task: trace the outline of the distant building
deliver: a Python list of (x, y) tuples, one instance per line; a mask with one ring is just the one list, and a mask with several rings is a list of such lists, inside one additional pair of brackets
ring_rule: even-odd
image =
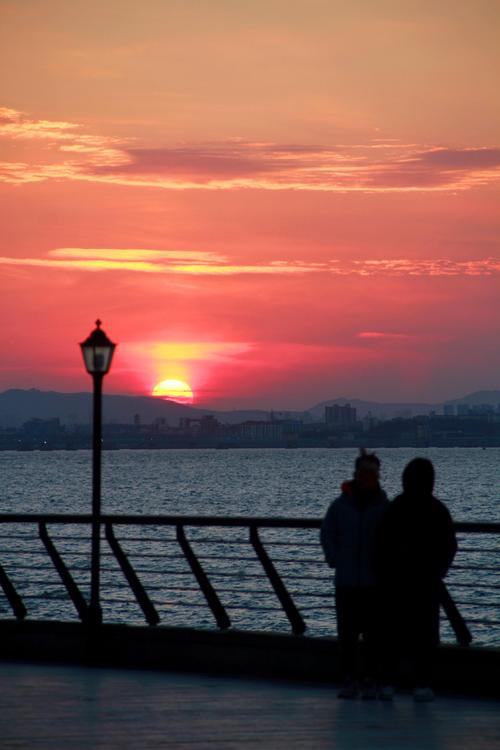
[(252, 421), (247, 421), (238, 425), (237, 426), (237, 430), (241, 438), (253, 441), (270, 441), (281, 440), (283, 436), (283, 427), (280, 422)]
[(217, 432), (221, 425), (217, 419), (212, 415), (206, 415), (201, 418), (200, 423), (200, 431), (205, 434), (209, 433), (213, 433)]
[(286, 435), (298, 434), (301, 432), (303, 425), (303, 421), (296, 419), (285, 419), (280, 421), (282, 428), (283, 434)]
[(446, 416), (455, 416), (456, 412), (456, 410), (455, 405), (451, 404), (445, 404), (443, 407), (443, 414)]
[(199, 419), (195, 419), (183, 417), (179, 419), (179, 428), (181, 432), (186, 433), (195, 433), (199, 431), (201, 424)]
[(412, 411), (409, 409), (401, 409), (403, 410), (399, 410), (395, 411), (395, 415), (394, 413), (395, 418), (406, 419), (410, 419), (412, 416)]
[(23, 424), (22, 428), (25, 434), (35, 437), (43, 438), (48, 437), (52, 437), (59, 434), (64, 431), (59, 418), (39, 419), (41, 418), (32, 418)]
[(356, 407), (351, 407), (350, 403), (343, 406), (337, 404), (325, 407), (325, 421), (328, 426), (337, 427), (345, 427), (353, 425), (356, 423)]
[(372, 414), (370, 410), (362, 419), (362, 426), (364, 433), (374, 428), (381, 421), (376, 418)]
[(478, 405), (473, 407), (472, 412), (476, 415), (485, 415), (492, 414), (494, 413), (494, 409), (493, 405), (487, 404), (480, 404)]
[(156, 417), (153, 421), (151, 426), (153, 430), (163, 432), (167, 432), (168, 430), (168, 423), (165, 417)]
[(468, 404), (458, 404), (457, 407), (457, 415), (460, 416), (468, 416), (470, 413), (470, 408)]

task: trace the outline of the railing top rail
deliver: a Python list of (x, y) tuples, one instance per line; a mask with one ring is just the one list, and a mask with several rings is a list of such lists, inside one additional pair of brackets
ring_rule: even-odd
[(500, 522), (497, 523), (493, 522), (454, 522), (455, 531), (459, 532), (482, 533), (500, 533)]
[[(322, 522), (321, 518), (238, 516), (212, 516), (183, 515), (101, 514), (101, 522), (119, 525), (197, 526), (202, 527), (241, 527), (319, 529)], [(92, 520), (92, 514), (10, 513), (0, 513), (0, 523), (42, 523), (65, 524), (90, 524)], [(457, 532), (500, 534), (500, 522), (455, 522), (454, 527)]]
[[(248, 527), (252, 526), (263, 527), (302, 528), (319, 528), (321, 524), (321, 519), (311, 518), (287, 518), (240, 516), (208, 516), (186, 515), (101, 514), (101, 522), (119, 525), (156, 525), (175, 526), (179, 524), (185, 526), (219, 526)], [(30, 513), (26, 514), (14, 513), (7, 514), (3, 513), (0, 517), (0, 523), (62, 523), (87, 524), (92, 522), (92, 514), (60, 514)]]

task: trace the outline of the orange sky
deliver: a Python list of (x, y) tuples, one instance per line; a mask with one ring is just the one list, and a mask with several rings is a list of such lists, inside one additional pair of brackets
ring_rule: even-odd
[(76, 343), (86, 337), (98, 315), (108, 335), (120, 344), (105, 387), (109, 393), (150, 393), (156, 382), (173, 377), (190, 383), (197, 403), (217, 407), (306, 408), (321, 400), (341, 396), (387, 400), (441, 400), (474, 390), (500, 387), (499, 321), (500, 247), (499, 237), (500, 107), (498, 94), (500, 5), (492, 0), (431, 2), (311, 0), (296, 1), (162, 0), (68, 3), (64, 0), (2, 0), (0, 7), (0, 199), (1, 347), (0, 388), (90, 389)]

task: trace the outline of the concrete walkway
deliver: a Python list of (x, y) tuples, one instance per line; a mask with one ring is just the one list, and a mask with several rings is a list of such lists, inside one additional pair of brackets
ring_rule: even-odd
[(409, 695), (397, 696), (393, 704), (379, 702), (339, 701), (333, 688), (314, 685), (154, 672), (64, 666), (0, 663), (0, 750), (75, 750), (90, 748), (94, 750), (126, 749), (235, 750), (377, 750), (448, 748), (452, 750), (491, 750), (500, 748), (500, 704), (494, 701), (441, 697), (433, 704), (414, 704)]

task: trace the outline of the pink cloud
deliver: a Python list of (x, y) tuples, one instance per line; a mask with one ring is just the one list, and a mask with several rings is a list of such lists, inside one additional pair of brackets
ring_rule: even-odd
[(67, 122), (28, 119), (23, 113), (5, 108), (0, 111), (0, 137), (16, 141), (45, 141), (44, 163), (34, 163), (32, 156), (0, 164), (0, 181), (13, 183), (34, 182), (55, 179), (75, 180), (141, 187), (153, 187), (174, 190), (232, 190), (236, 189), (347, 192), (413, 192), (463, 190), (497, 181), (500, 177), (500, 147), (451, 148), (405, 144), (389, 140), (350, 145), (341, 144), (325, 145), (252, 142), (237, 138), (201, 143), (188, 143), (149, 149), (130, 146), (130, 140), (82, 132), (81, 125)]
[(59, 248), (50, 251), (45, 258), (0, 257), (0, 265), (24, 266), (51, 269), (97, 272), (132, 272), (152, 274), (162, 274), (196, 276), (224, 276), (247, 275), (283, 276), (312, 273), (324, 268), (323, 263), (308, 263), (300, 260), (296, 261), (273, 260), (262, 264), (233, 263), (227, 256), (210, 252), (142, 249), (119, 249)]
[[(152, 274), (162, 274), (196, 276), (228, 276), (247, 275), (276, 276), (320, 275), (374, 277), (409, 277), (413, 276), (450, 277), (492, 276), (500, 273), (500, 259), (492, 257), (457, 261), (449, 258), (425, 259), (334, 259), (318, 262), (295, 259), (273, 259), (257, 264), (251, 264), (233, 260), (225, 254), (207, 251), (116, 248), (57, 248), (49, 251), (46, 257), (0, 257), (0, 265), (26, 266), (53, 269), (95, 272), (125, 271)], [(400, 334), (385, 334), (367, 331), (358, 335), (362, 338), (375, 338), (390, 335), (394, 338)]]

